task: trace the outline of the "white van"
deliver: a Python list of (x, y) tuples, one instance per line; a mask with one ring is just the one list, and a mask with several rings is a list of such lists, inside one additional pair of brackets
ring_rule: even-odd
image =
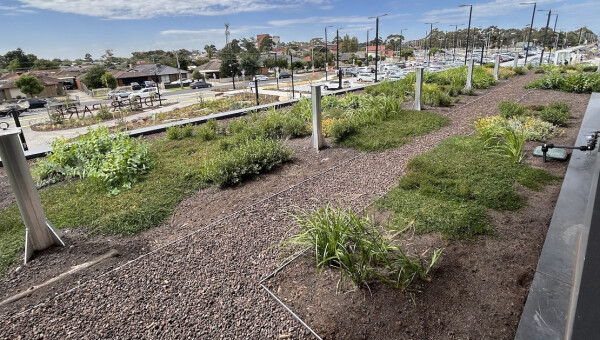
[(357, 81), (362, 82), (371, 82), (375, 79), (374, 78), (372, 73), (359, 73), (357, 77), (358, 78)]

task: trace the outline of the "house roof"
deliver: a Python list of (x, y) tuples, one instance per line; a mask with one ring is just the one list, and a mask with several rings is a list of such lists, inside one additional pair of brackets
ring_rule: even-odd
[[(41, 85), (46, 86), (59, 85), (62, 81), (53, 77), (43, 75), (39, 75), (27, 73), (34, 76), (39, 80)], [(2, 79), (2, 82), (0, 84), (0, 89), (4, 89), (17, 88), (17, 86), (13, 84), (18, 78), (22, 74), (11, 73), (12, 77), (10, 78)]]
[(212, 59), (207, 63), (200, 65), (194, 70), (198, 70), (200, 72), (219, 72), (222, 63), (220, 59)]
[[(368, 51), (371, 52), (375, 52), (376, 50), (376, 46), (372, 45), (374, 46), (368, 46)], [(385, 45), (379, 45), (378, 48), (379, 51), (384, 51), (385, 49)]]
[(125, 71), (118, 72), (114, 75), (118, 79), (130, 78), (150, 76), (159, 75), (168, 75), (182, 73), (187, 73), (187, 70), (179, 70), (173, 67), (165, 65), (149, 64), (141, 64), (129, 69)]

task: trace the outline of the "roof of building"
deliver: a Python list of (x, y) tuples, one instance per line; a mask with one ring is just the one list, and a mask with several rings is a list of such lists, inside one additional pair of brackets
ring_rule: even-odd
[(207, 72), (219, 72), (222, 62), (220, 59), (213, 59), (206, 63), (201, 65), (196, 68), (195, 70), (206, 73)]
[(168, 75), (182, 73), (187, 73), (187, 70), (179, 70), (176, 68), (167, 65), (153, 64), (140, 64), (142, 65), (137, 65), (125, 71), (116, 72), (115, 77), (119, 79), (150, 76), (159, 75)]
[[(17, 88), (17, 86), (13, 83), (20, 77), (21, 73), (12, 73), (8, 74), (13, 76), (8, 78), (1, 79), (0, 85), (0, 89), (4, 89)], [(41, 85), (46, 86), (58, 85), (63, 82), (56, 78), (48, 76), (26, 73), (35, 76), (39, 80)]]

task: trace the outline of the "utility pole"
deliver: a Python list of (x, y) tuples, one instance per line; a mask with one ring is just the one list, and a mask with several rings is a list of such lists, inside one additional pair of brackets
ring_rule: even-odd
[(472, 9), (473, 5), (461, 5), (458, 7), (470, 7), (468, 24), (467, 37), (466, 43), (465, 54), (464, 65), (466, 65), (467, 61), (469, 44), (470, 34), (470, 30), (472, 13)]
[(338, 89), (341, 89), (342, 87), (342, 76), (339, 65), (339, 59), (340, 61), (339, 52), (339, 48), (340, 50), (339, 43), (339, 30), (343, 28), (339, 28), (337, 29), (336, 30), (336, 61), (337, 65), (336, 65), (338, 76), (338, 83), (339, 81), (338, 87), (339, 85)]
[(453, 64), (455, 61), (456, 53), (457, 35), (457, 27), (463, 25), (461, 24), (456, 24), (454, 25), (448, 25), (450, 26), (454, 26), (455, 28), (453, 46)]
[(325, 66), (326, 82), (328, 79), (328, 45), (327, 32), (327, 28), (332, 27), (334, 27), (330, 25), (325, 27)]
[(534, 2), (523, 2), (525, 3), (520, 3), (520, 5), (534, 4), (534, 8), (533, 9), (531, 23), (529, 29), (529, 33), (527, 39), (527, 49), (525, 54), (525, 58), (524, 65), (526, 65), (529, 52), (531, 37), (533, 24), (535, 12), (536, 12), (536, 5), (538, 5)]
[(183, 85), (181, 76), (180, 65), (178, 57), (178, 55), (177, 51), (174, 51), (175, 57), (176, 57), (176, 61), (177, 65), (179, 78), (180, 88), (183, 89)]
[(375, 76), (374, 80), (376, 84), (377, 81), (378, 69), (378, 50), (379, 44), (378, 39), (379, 35), (378, 34), (379, 18), (388, 15), (386, 14), (388, 13), (377, 16), (367, 18), (370, 19), (376, 18), (376, 35), (375, 39), (376, 41), (375, 60)]
[[(542, 65), (543, 61), (543, 57), (545, 49), (547, 33), (548, 28), (551, 14), (551, 10), (548, 10), (547, 24), (546, 25), (544, 35), (543, 37), (542, 50), (540, 58), (540, 65)], [(538, 10), (541, 11), (546, 11), (544, 10)]]

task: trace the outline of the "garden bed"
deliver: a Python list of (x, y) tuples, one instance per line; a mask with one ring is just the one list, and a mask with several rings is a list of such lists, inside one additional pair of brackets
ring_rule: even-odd
[[(130, 336), (133, 332), (149, 338), (201, 337), (256, 338), (277, 338), (280, 334), (309, 339), (307, 332), (257, 286), (259, 280), (280, 264), (279, 252), (273, 246), (288, 235), (293, 222), (289, 215), (296, 207), (309, 208), (329, 203), (360, 210), (393, 187), (404, 172), (407, 160), (430, 149), (451, 135), (469, 133), (471, 123), (479, 114), (491, 115), (501, 99), (519, 100), (526, 92), (522, 86), (535, 77), (531, 74), (522, 79), (516, 78), (480, 92), (474, 97), (464, 97), (456, 108), (430, 109), (452, 119), (449, 125), (395, 149), (365, 154), (343, 147), (328, 148), (318, 153), (307, 148), (308, 138), (288, 140), (285, 144), (295, 150), (295, 161), (233, 189), (219, 190), (213, 187), (203, 189), (178, 204), (172, 217), (161, 226), (133, 237), (101, 236), (88, 237), (80, 230), (69, 231), (67, 252), (58, 247), (45, 252), (26, 266), (14, 265), (0, 282), (5, 297), (66, 270), (68, 265), (84, 262), (112, 247), (122, 250), (123, 256), (63, 281), (1, 310), (3, 316), (13, 315), (0, 337), (34, 337), (43, 333), (50, 338), (84, 337), (86, 333), (102, 337)], [(414, 236), (414, 251), (444, 245), (446, 249), (431, 282), (426, 285), (413, 304), (407, 294), (374, 284), (371, 289), (335, 294), (338, 275), (325, 270), (321, 275), (314, 275), (311, 262), (298, 261), (268, 282), (275, 293), (281, 296), (320, 334), (329, 338), (512, 338), (518, 321), (560, 186), (558, 181), (539, 192), (521, 190), (528, 198), (526, 207), (516, 212), (491, 212), (497, 237), (484, 236), (470, 242), (442, 243), (438, 235)], [(564, 135), (552, 141), (561, 144), (572, 144), (589, 96), (533, 90), (521, 100), (524, 105), (544, 104), (550, 101), (565, 101), (571, 104), (574, 117), (569, 122)], [(90, 279), (88, 283), (28, 313), (17, 315), (13, 314)], [(542, 167), (558, 175), (563, 174), (567, 163), (550, 162), (542, 166), (541, 160), (527, 156), (525, 162)], [(140, 255), (148, 254), (100, 277), (97, 275)], [(0, 189), (9, 192), (3, 174)], [(529, 152), (540, 143), (526, 143)]]

